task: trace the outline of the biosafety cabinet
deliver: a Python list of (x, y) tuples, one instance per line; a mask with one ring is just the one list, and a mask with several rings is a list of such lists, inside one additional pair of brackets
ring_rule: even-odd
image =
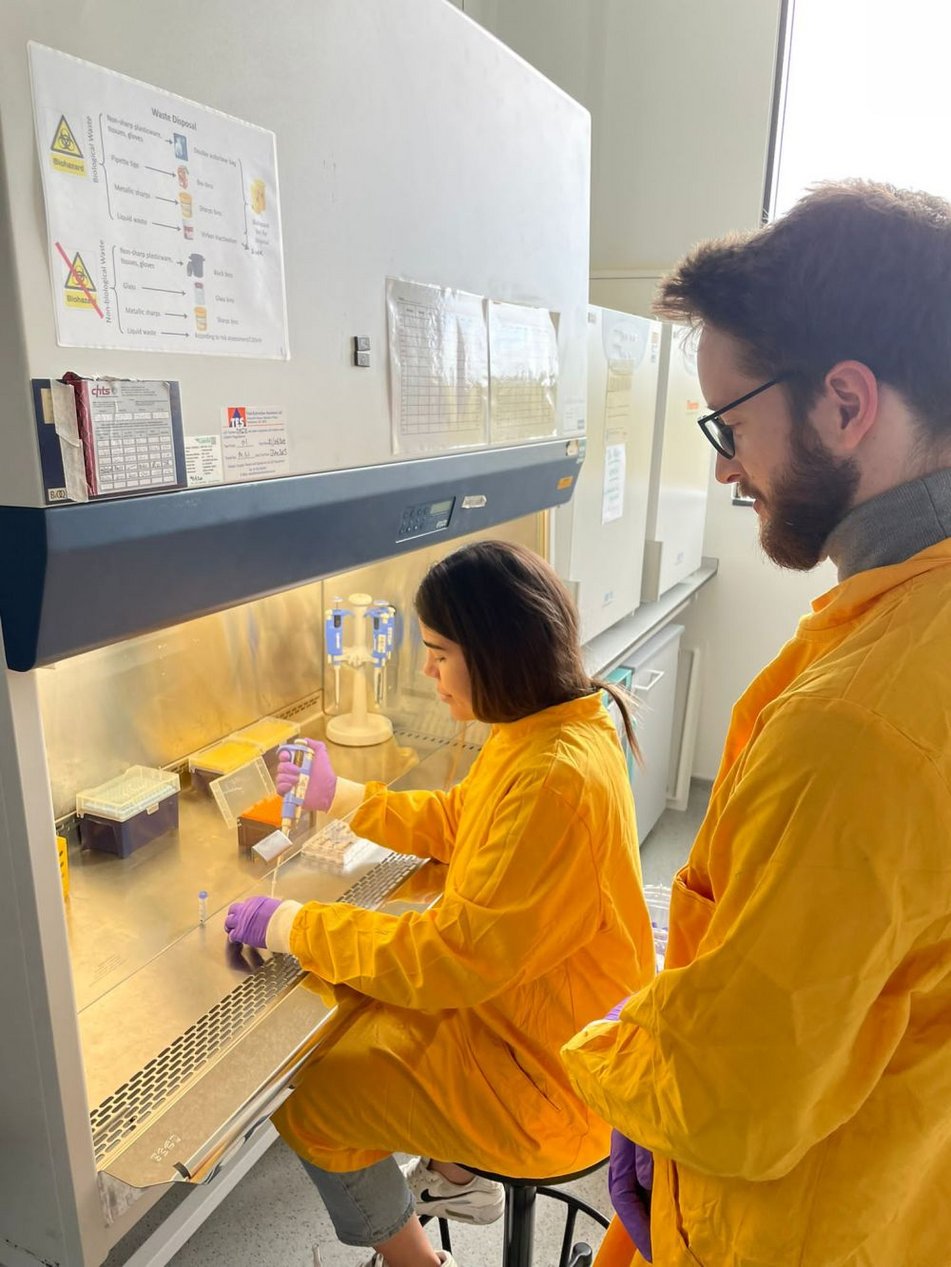
[[(0, 700), (0, 1016), (0, 1263), (87, 1266), (125, 1261), (124, 1236), (174, 1192), (201, 1218), (200, 1194), (244, 1165), (305, 1058), (346, 1021), (348, 1004), (314, 989), (290, 958), (225, 954), (222, 919), (231, 900), (275, 887), (287, 897), (426, 905), (438, 896), (438, 874), (312, 823), (296, 849), (270, 860), (258, 856), (276, 747), (357, 711), (389, 719), (391, 737), (334, 751), (341, 774), (436, 787), (461, 778), (481, 736), (451, 731), (422, 673), (411, 598), (425, 567), (455, 540), (492, 532), (546, 551), (544, 511), (571, 497), (584, 451), (590, 124), (586, 112), (444, 0), (278, 0), (264, 10), (243, 0), (146, 0), (131, 11), (121, 1), (7, 0), (0, 21), (0, 278), (6, 305), (0, 333), (0, 622), (6, 666)], [(163, 1262), (161, 1221), (148, 1262)]]

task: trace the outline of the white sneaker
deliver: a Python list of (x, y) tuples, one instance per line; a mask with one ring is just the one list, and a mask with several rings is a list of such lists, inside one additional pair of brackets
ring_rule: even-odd
[[(437, 1248), (436, 1253), (441, 1263), (442, 1267), (459, 1267), (453, 1256), (446, 1251)], [(379, 1252), (375, 1252), (372, 1257), (364, 1262), (360, 1267), (387, 1267), (385, 1259)]]
[(402, 1166), (401, 1170), (414, 1197), (417, 1216), (443, 1217), (473, 1224), (488, 1224), (498, 1219), (503, 1214), (505, 1198), (503, 1184), (474, 1175), (468, 1184), (461, 1185), (450, 1182), (426, 1163), (430, 1160), (419, 1157)]

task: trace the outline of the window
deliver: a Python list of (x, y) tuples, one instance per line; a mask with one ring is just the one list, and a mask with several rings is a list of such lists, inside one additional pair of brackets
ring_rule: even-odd
[(780, 112), (770, 205), (773, 216), (783, 213), (817, 180), (858, 176), (924, 190), (951, 199), (951, 89), (947, 72), (951, 43), (951, 4), (942, 0), (793, 0), (784, 98)]

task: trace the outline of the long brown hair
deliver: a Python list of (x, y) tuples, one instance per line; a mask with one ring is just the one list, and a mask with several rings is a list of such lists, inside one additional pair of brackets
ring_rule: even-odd
[(567, 588), (549, 565), (529, 549), (500, 541), (481, 541), (460, 548), (429, 568), (415, 595), (415, 611), (424, 624), (462, 648), (470, 679), (474, 715), (480, 720), (493, 723), (513, 721), (603, 689), (617, 704), (628, 743), (639, 761), (631, 698), (614, 684), (587, 675), (580, 645), (577, 613)]

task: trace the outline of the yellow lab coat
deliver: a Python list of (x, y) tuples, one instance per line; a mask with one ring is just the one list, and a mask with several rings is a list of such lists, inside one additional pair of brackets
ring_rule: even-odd
[(605, 1012), (652, 976), (652, 936), (642, 892), (633, 808), (626, 767), (614, 727), (597, 695), (591, 695), (494, 729), (466, 778), (449, 792), (392, 792), (374, 783), (352, 821), (354, 831), (394, 849), (448, 863), (443, 898), (430, 912), (394, 915), (338, 904), (306, 904), (294, 917), (290, 947), (307, 971), (366, 996), (370, 1003), (345, 1033), (309, 1065), (299, 1086), (274, 1118), (280, 1132), (300, 1155), (324, 1169), (343, 1171), (369, 1165), (396, 1150), (524, 1176), (551, 1176), (596, 1162), (607, 1153), (609, 1130), (573, 1093), (558, 1050), (577, 1029)]
[(951, 539), (898, 564), (856, 574), (816, 601), (793, 639), (747, 690), (735, 708), (710, 806), (687, 864), (675, 880), (666, 970), (629, 1001), (618, 1024), (595, 1024), (565, 1046), (565, 1063), (585, 1100), (627, 1135), (656, 1152), (652, 1229), (655, 1267), (945, 1267), (951, 1253)]

